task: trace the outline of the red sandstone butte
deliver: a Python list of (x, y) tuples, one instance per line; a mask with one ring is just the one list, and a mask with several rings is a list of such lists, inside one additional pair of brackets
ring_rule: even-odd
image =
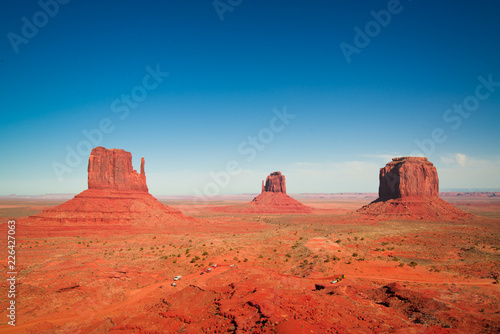
[(414, 197), (414, 196), (431, 198), (432, 197), (439, 197), (439, 183), (437, 171), (433, 164), (424, 157), (403, 157), (399, 158), (395, 158), (383, 168), (380, 169), (379, 179), (380, 183), (379, 190), (379, 198), (384, 199)]
[(187, 222), (192, 223), (196, 221), (195, 219), (185, 216), (179, 211), (161, 203), (148, 192), (144, 167), (145, 161), (141, 159), (140, 175), (132, 167), (132, 153), (119, 149), (107, 149), (103, 147), (97, 147), (92, 150), (89, 158), (88, 171), (88, 189), (77, 195), (72, 199), (56, 207), (46, 210), (35, 216), (31, 216), (26, 224), (41, 225), (48, 225), (57, 228), (61, 226), (83, 226), (87, 227), (122, 226), (136, 226), (154, 228), (166, 226), (170, 229), (185, 228)]
[(263, 180), (262, 183), (262, 192), (273, 192), (282, 193), (286, 194), (286, 187), (285, 176), (280, 173), (282, 172), (272, 172), (266, 179), (265, 184)]
[(88, 169), (88, 189), (95, 189), (133, 190), (148, 192), (144, 167), (144, 158), (141, 158), (141, 170), (140, 175), (132, 168), (132, 157), (131, 153), (121, 149), (107, 149), (103, 147), (97, 147), (92, 150), (89, 158)]
[(381, 216), (401, 217), (410, 219), (441, 218), (451, 219), (467, 217), (471, 215), (456, 208), (450, 204), (439, 198), (439, 181), (437, 171), (434, 165), (424, 157), (401, 157), (395, 158), (384, 167), (380, 169), (379, 180), (379, 198), (371, 203), (359, 209), (358, 212)]
[(285, 176), (280, 173), (282, 172), (273, 172), (267, 177), (265, 182), (262, 183), (262, 191), (260, 195), (254, 198), (250, 205), (252, 205), (256, 211), (261, 212), (292, 213), (308, 213), (313, 212), (311, 208), (300, 203), (286, 194), (286, 185)]

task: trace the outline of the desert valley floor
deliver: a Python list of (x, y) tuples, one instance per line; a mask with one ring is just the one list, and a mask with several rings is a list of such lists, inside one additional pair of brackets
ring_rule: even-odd
[[(181, 198), (159, 198), (162, 202), (194, 218), (182, 226), (150, 224), (146, 220), (133, 224), (35, 226), (23, 224), (27, 217), (65, 201), (57, 200), (1, 199), (0, 204), (1, 227), (6, 236), (8, 218), (17, 220), (16, 255), (18, 271), (16, 328), (9, 327), (4, 313), (8, 303), (5, 282), (0, 297), (3, 314), (0, 324), (0, 333), (314, 333), (499, 333), (500, 323), (500, 196), (450, 193), (441, 197), (460, 209), (473, 214), (470, 218), (448, 220), (422, 219), (411, 220), (379, 218), (355, 211), (376, 198), (376, 194), (351, 194), (291, 195), (313, 209), (311, 214), (276, 214), (233, 212), (218, 209), (223, 206), (241, 205), (250, 201), (253, 195), (225, 197), (209, 203), (197, 203)], [(176, 275), (182, 276), (175, 287), (171, 285)], [(343, 279), (335, 284), (330, 282), (343, 275)], [(5, 260), (2, 268), (7, 272)]]

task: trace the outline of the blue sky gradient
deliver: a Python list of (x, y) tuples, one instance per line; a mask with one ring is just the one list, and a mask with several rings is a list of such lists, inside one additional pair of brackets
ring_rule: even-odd
[[(110, 119), (114, 130), (104, 134), (97, 144), (109, 148), (121, 148), (132, 152), (135, 168), (145, 156), (149, 190), (156, 195), (230, 194), (260, 192), (260, 181), (277, 169), (287, 176), (289, 192), (377, 192), (378, 170), (395, 156), (423, 154), (437, 166), (442, 188), (500, 188), (500, 20), (499, 1), (340, 1), (104, 1), (4, 1), (0, 5), (0, 90), (2, 94), (0, 132), (0, 195), (19, 194), (76, 193), (86, 189), (88, 152), (74, 167), (67, 166), (67, 147), (74, 149), (87, 138), (81, 132), (98, 129), (102, 119)], [(266, 135), (276, 111), (295, 115), (282, 130), (274, 133), (249, 161), (249, 136)], [(366, 34), (366, 25), (379, 28), (368, 32), (369, 43), (346, 59), (340, 46), (343, 42), (356, 48), (356, 27)], [(122, 120), (116, 106), (124, 106), (122, 96), (143, 91), (148, 94)], [(152, 90), (141, 90), (144, 78), (156, 68), (169, 73)], [(225, 172), (228, 161), (238, 162), (238, 172), (218, 184), (210, 174)], [(372, 12), (380, 14), (397, 7), (386, 26), (376, 22)], [(22, 33), (26, 20), (32, 24), (38, 19), (37, 35), (28, 38)], [(445, 111), (465, 102), (479, 102), (461, 114)], [(54, 165), (66, 165), (65, 173), (56, 173)], [(231, 9), (219, 14), (213, 3)], [(12, 43), (13, 33), (27, 43)], [(51, 8), (53, 17), (46, 13), (42, 7)], [(431, 137), (436, 128), (440, 136)]]

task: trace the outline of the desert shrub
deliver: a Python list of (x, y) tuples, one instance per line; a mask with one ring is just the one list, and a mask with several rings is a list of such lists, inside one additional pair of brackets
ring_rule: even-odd
[(246, 258), (245, 257), (244, 262), (248, 262), (248, 259)]
[(338, 243), (341, 243), (341, 240), (339, 239), (334, 242)]
[(289, 258), (291, 258), (291, 254), (289, 253), (288, 252), (285, 256)]
[(410, 266), (414, 268), (418, 265), (416, 262), (413, 261), (409, 263), (408, 266)]
[(353, 253), (352, 255), (353, 257), (357, 257), (358, 255), (358, 253)]
[(206, 251), (204, 251), (202, 255), (204, 256), (208, 256), (208, 252)]

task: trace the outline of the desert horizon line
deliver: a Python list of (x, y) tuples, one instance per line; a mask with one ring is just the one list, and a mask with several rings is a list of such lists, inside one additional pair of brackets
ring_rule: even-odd
[[(446, 188), (439, 191), (440, 194), (451, 193), (495, 193), (500, 192), (500, 188), (474, 188), (470, 189), (464, 188)], [(347, 195), (352, 194), (365, 195), (377, 195), (379, 191), (354, 192), (356, 191), (350, 192), (343, 191), (339, 192), (293, 192), (288, 194), (293, 195)], [(76, 192), (72, 193), (54, 193), (32, 194), (16, 194), (0, 195), (0, 197), (6, 198), (13, 197), (31, 197), (54, 196), (73, 196), (79, 194)], [(206, 196), (215, 198), (217, 197), (238, 196), (252, 196), (260, 194), (260, 192), (243, 192), (239, 193), (232, 193), (212, 195), (208, 195)], [(151, 193), (156, 197), (177, 197), (196, 198), (197, 196), (193, 194), (159, 194)]]

